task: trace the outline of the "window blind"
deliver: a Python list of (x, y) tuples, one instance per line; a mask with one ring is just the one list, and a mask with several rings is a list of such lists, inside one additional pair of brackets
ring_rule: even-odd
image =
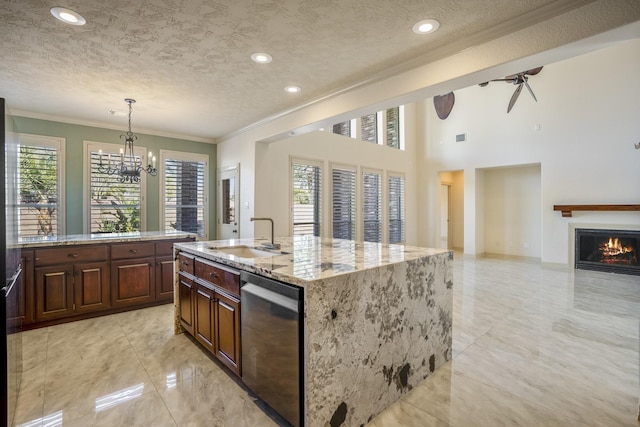
[(205, 184), (205, 161), (190, 161), (167, 158), (164, 161), (164, 230), (172, 229), (194, 233), (203, 238), (205, 234), (205, 209), (206, 205)]
[(335, 167), (332, 170), (332, 237), (342, 239), (355, 240), (356, 210), (356, 174), (355, 170)]
[(321, 169), (319, 166), (300, 163), (292, 163), (292, 190), (293, 188), (292, 201), (293, 235), (308, 235), (321, 236), (321, 206), (322, 202), (321, 185)]
[(403, 176), (389, 176), (388, 183), (388, 189), (389, 209), (388, 213), (389, 229), (389, 243), (404, 243), (405, 239), (405, 181)]
[(19, 163), (18, 176), (18, 233), (19, 237), (54, 236), (58, 235), (58, 204), (59, 188), (58, 170), (59, 166), (58, 149), (54, 147), (25, 145), (20, 144), (18, 154)]
[(376, 113), (364, 116), (361, 117), (361, 139), (364, 141), (375, 143), (377, 144), (378, 140), (377, 129), (377, 115)]
[(363, 174), (363, 237), (364, 241), (375, 242), (382, 242), (382, 178), (380, 172), (368, 172), (366, 170)]
[[(141, 183), (121, 183), (117, 175), (109, 175), (99, 172), (100, 159), (98, 151), (91, 151), (90, 156), (90, 233), (127, 232), (140, 231)], [(120, 159), (120, 153), (113, 152), (109, 153), (103, 150), (102, 160), (103, 164), (111, 159), (115, 161)], [(135, 161), (140, 162), (140, 156), (135, 155)]]

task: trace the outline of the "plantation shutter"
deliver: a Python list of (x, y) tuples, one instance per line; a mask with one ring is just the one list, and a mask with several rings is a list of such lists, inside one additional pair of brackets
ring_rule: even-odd
[(348, 137), (352, 136), (351, 135), (351, 122), (352, 121), (348, 120), (347, 121), (339, 123), (333, 125), (332, 130), (333, 133)]
[(361, 139), (368, 142), (377, 143), (378, 139), (377, 134), (377, 115), (376, 113), (364, 116), (361, 117), (361, 131), (362, 135)]
[(321, 206), (322, 202), (321, 193), (321, 169), (319, 166), (300, 163), (292, 163), (292, 181), (293, 195), (292, 199), (293, 235), (308, 235), (321, 236)]
[(40, 236), (58, 236), (58, 206), (59, 196), (58, 167), (59, 163), (58, 156), (58, 149), (54, 147), (25, 145), (21, 143), (18, 154), (19, 163), (18, 178), (18, 234), (20, 238)]
[(363, 231), (364, 241), (375, 242), (382, 242), (382, 175), (378, 172), (363, 172), (363, 221), (364, 219)]
[(389, 210), (389, 243), (404, 243), (405, 239), (405, 182), (403, 176), (389, 176), (388, 184)]
[(355, 240), (356, 210), (356, 174), (355, 170), (335, 167), (332, 170), (332, 237), (342, 239)]
[[(140, 231), (141, 183), (121, 183), (117, 174), (109, 175), (98, 170), (101, 160), (103, 165), (119, 161), (121, 157), (120, 153), (113, 152), (109, 153), (104, 150), (101, 159), (98, 151), (90, 151), (90, 233), (97, 233), (128, 232)], [(135, 161), (139, 163), (142, 158), (138, 155), (134, 155)]]
[(164, 162), (164, 230), (173, 229), (196, 234), (200, 237), (204, 237), (205, 209), (206, 202), (205, 195), (205, 161), (191, 161), (166, 158)]
[(394, 148), (400, 148), (400, 107), (396, 107), (386, 110), (386, 125), (387, 141), (387, 145)]

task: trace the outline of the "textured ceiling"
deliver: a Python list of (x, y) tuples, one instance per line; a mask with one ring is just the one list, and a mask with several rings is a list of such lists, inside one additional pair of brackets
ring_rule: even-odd
[[(0, 0), (0, 96), (5, 97), (13, 110), (70, 121), (107, 126), (126, 126), (126, 118), (108, 115), (110, 109), (126, 111), (125, 97), (135, 98), (133, 127), (163, 133), (210, 139), (218, 138), (270, 116), (312, 101), (358, 83), (371, 76), (416, 60), (434, 51), (445, 52), (478, 43), (478, 35), (504, 35), (584, 4), (591, 0), (404, 0), (400, 1), (338, 0)], [(87, 24), (81, 27), (67, 25), (53, 18), (48, 10), (54, 6), (68, 7), (86, 17)], [(442, 25), (436, 33), (419, 36), (410, 31), (413, 24), (424, 18), (437, 18)], [(273, 63), (262, 65), (254, 64), (249, 57), (253, 52), (267, 52), (273, 56)], [(300, 94), (288, 94), (283, 90), (288, 84), (302, 87)]]

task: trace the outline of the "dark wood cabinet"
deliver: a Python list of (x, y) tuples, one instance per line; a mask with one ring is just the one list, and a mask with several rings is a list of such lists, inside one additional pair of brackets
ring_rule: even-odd
[(215, 330), (215, 291), (199, 283), (196, 285), (195, 302), (195, 337), (206, 349), (215, 354), (215, 338), (214, 334)]
[(10, 328), (33, 321), (33, 293), (34, 281), (33, 276), (34, 272), (33, 267), (33, 251), (21, 251), (21, 265), (22, 271), (20, 276), (16, 282), (13, 290), (8, 297), (12, 299), (7, 304), (7, 309), (12, 311), (7, 311), (7, 326)]
[(216, 293), (215, 297), (216, 319), (215, 341), (216, 357), (240, 376), (240, 362), (241, 358), (240, 349), (240, 299), (221, 293)]
[(60, 266), (38, 267), (35, 269), (36, 301), (35, 320), (47, 320), (70, 316), (74, 314), (73, 281), (73, 264), (66, 264)]
[(185, 331), (193, 335), (200, 344), (214, 355), (237, 375), (241, 375), (240, 304), (239, 292), (240, 278), (239, 272), (228, 267), (182, 253), (178, 255), (179, 276), (179, 302), (180, 318), (181, 324)]
[(74, 265), (74, 308), (76, 313), (82, 313), (108, 309), (110, 305), (109, 298), (110, 293), (109, 278), (109, 267), (107, 262), (96, 262), (94, 263), (84, 263)]
[(156, 270), (155, 274), (156, 294), (156, 300), (172, 301), (174, 294), (174, 261), (172, 256), (166, 256), (164, 257), (156, 257)]
[(181, 325), (189, 334), (194, 335), (195, 305), (195, 285), (193, 279), (186, 274), (180, 273), (178, 277), (178, 301), (180, 321)]
[(120, 307), (151, 302), (155, 299), (155, 258), (138, 258), (113, 261), (111, 263), (111, 303), (113, 307)]

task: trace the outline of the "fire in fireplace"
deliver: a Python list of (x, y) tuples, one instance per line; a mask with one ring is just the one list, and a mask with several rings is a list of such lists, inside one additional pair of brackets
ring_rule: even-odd
[(576, 229), (576, 268), (605, 271), (627, 274), (635, 274), (640, 275), (639, 251), (640, 247), (640, 231), (624, 230)]

